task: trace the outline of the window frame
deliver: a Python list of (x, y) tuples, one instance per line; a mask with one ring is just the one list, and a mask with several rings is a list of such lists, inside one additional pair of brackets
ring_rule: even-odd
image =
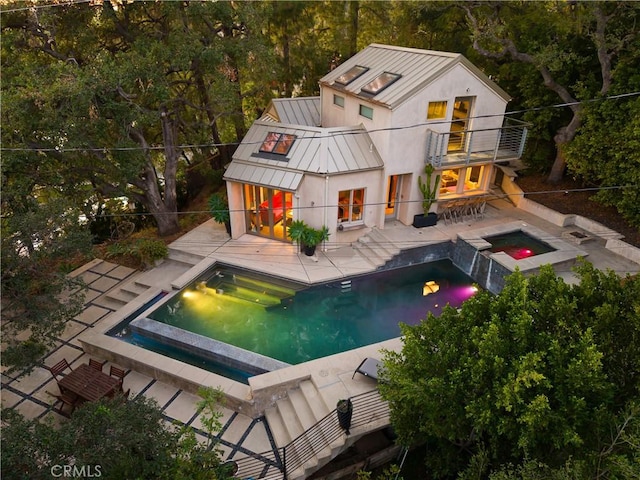
[[(359, 115), (365, 118), (367, 118), (371, 120), (373, 120), (373, 115), (374, 111), (373, 107), (369, 107), (369, 106), (363, 104), (359, 104)], [(368, 109), (370, 112), (370, 116), (363, 113), (363, 109)]]
[[(447, 118), (448, 102), (447, 100), (441, 100), (439, 101), (432, 101), (428, 102), (427, 109), (427, 119), (428, 121), (433, 120), (442, 120)], [(430, 106), (433, 104), (444, 104), (444, 109), (442, 115), (443, 116), (434, 117), (430, 117)]]
[(370, 68), (359, 65), (355, 65), (334, 80), (335, 83), (345, 86), (349, 84), (367, 72)]
[(296, 135), (280, 132), (269, 131), (267, 135), (259, 148), (259, 152), (276, 155), (285, 156), (289, 153), (297, 137)]
[[(366, 188), (364, 187), (345, 190), (339, 190), (338, 195), (337, 223), (343, 227), (347, 227), (364, 225), (364, 221)], [(341, 201), (342, 195), (340, 195), (346, 192), (350, 193), (347, 202)], [(357, 192), (361, 192), (358, 199)], [(354, 219), (354, 215), (358, 215), (358, 218)], [(346, 216), (344, 211), (346, 207)], [(355, 212), (356, 208), (359, 211)], [(341, 217), (341, 210), (343, 214)]]
[[(403, 75), (391, 72), (385, 71), (370, 82), (361, 88), (361, 93), (368, 95), (375, 96), (399, 80)], [(376, 86), (378, 82), (380, 84)]]
[[(335, 105), (341, 108), (344, 108), (345, 104), (345, 97), (343, 96), (338, 95), (334, 93), (333, 96), (333, 105)], [(339, 101), (336, 100), (340, 99), (339, 100)]]

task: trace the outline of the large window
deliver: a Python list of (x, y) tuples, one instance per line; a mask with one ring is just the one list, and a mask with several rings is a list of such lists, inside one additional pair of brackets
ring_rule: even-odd
[(359, 108), (359, 114), (364, 117), (369, 119), (373, 119), (373, 108), (366, 106), (361, 104)]
[(293, 193), (285, 191), (254, 185), (244, 184), (243, 188), (244, 192), (245, 216), (247, 231), (257, 235), (280, 240), (289, 240), (288, 235), (288, 227), (292, 219), (293, 213)]
[(440, 196), (455, 195), (461, 195), (482, 189), (485, 169), (483, 165), (456, 169), (444, 170), (441, 175), (440, 188)]
[(339, 191), (338, 204), (338, 223), (361, 223), (363, 220), (364, 197), (365, 189), (360, 189)]
[(427, 120), (442, 119), (446, 118), (447, 108), (447, 101), (438, 101), (434, 102), (429, 102), (427, 116)]

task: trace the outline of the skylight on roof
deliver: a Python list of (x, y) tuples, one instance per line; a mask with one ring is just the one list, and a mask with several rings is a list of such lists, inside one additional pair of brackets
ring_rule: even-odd
[(384, 72), (377, 77), (371, 82), (364, 86), (361, 90), (362, 92), (370, 94), (375, 95), (389, 86), (400, 78), (402, 75), (388, 72)]
[(369, 68), (357, 65), (356, 65), (340, 76), (334, 82), (344, 85), (348, 84), (369, 70)]
[(297, 137), (294, 135), (283, 133), (273, 132), (269, 132), (266, 137), (259, 150), (262, 152), (272, 153), (282, 155), (287, 155), (293, 143)]

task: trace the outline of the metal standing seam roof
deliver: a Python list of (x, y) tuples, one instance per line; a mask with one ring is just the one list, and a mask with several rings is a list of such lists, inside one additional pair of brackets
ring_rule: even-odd
[(295, 191), (298, 187), (303, 177), (303, 172), (298, 172), (270, 167), (261, 166), (240, 161), (232, 161), (224, 175), (225, 179), (285, 190)]
[[(310, 127), (274, 123), (270, 121), (257, 120), (251, 127), (234, 154), (233, 159), (225, 173), (224, 179), (257, 184), (285, 189), (295, 190), (305, 173), (324, 174), (336, 174), (383, 168), (383, 162), (364, 126), (329, 128)], [(285, 133), (297, 136), (288, 154), (284, 156), (262, 154), (259, 150), (269, 132)]]
[[(507, 101), (511, 99), (509, 95), (479, 69), (461, 54), (408, 48), (376, 44), (371, 44), (322, 78), (319, 83), (345, 91), (372, 102), (384, 105), (392, 109), (405, 102), (422, 89), (456, 65), (462, 64), (470, 70), (490, 88)], [(400, 74), (402, 77), (374, 96), (360, 92), (363, 87), (385, 72)], [(335, 83), (336, 79), (356, 65), (367, 67), (367, 71), (346, 85)]]
[(267, 110), (267, 115), (276, 119), (279, 123), (317, 127), (321, 125), (320, 104), (320, 96), (315, 97), (308, 97), (286, 98), (273, 99), (270, 106)]

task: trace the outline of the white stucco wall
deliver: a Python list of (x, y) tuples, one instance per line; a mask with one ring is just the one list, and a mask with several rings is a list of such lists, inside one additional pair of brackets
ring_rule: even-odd
[(385, 193), (383, 189), (383, 170), (373, 170), (339, 175), (326, 176), (306, 174), (299, 187), (294, 204), (300, 207), (294, 215), (303, 220), (309, 225), (316, 228), (326, 225), (330, 233), (330, 241), (335, 241), (338, 224), (338, 200), (339, 192), (343, 190), (350, 190), (365, 188), (365, 205), (362, 228), (367, 227), (379, 226), (380, 218), (384, 219), (384, 212), (383, 205), (380, 205), (380, 199), (384, 197)]
[[(421, 212), (420, 195), (416, 179), (423, 172), (426, 156), (426, 141), (428, 129), (438, 132), (449, 132), (455, 97), (475, 97), (471, 112), (470, 129), (496, 129), (501, 127), (507, 103), (505, 99), (489, 87), (464, 65), (458, 64), (394, 110), (322, 85), (321, 101), (322, 109), (322, 125), (328, 127), (363, 124), (368, 131), (385, 164), (384, 184), (388, 176), (412, 174), (413, 183), (410, 187), (409, 201), (408, 212), (399, 219), (405, 222), (414, 215)], [(427, 121), (427, 109), (430, 101), (447, 101), (447, 117), (442, 120)], [(374, 109), (373, 119), (368, 119), (358, 114), (361, 103)], [(333, 94), (345, 97), (345, 107), (340, 107), (333, 104)], [(384, 198), (386, 188), (380, 188), (380, 199)], [(491, 134), (497, 139), (497, 132)]]

